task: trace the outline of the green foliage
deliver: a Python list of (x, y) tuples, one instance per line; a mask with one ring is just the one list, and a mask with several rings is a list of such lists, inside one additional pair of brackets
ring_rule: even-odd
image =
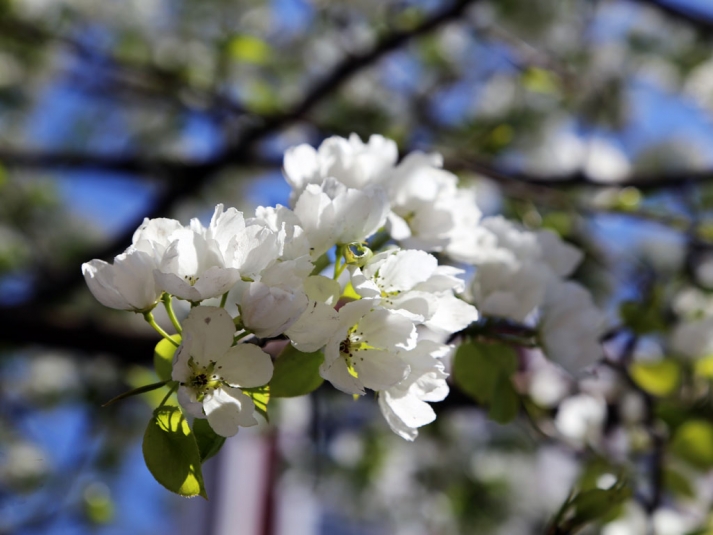
[(653, 291), (651, 299), (645, 302), (629, 301), (625, 301), (620, 305), (619, 312), (624, 324), (637, 334), (641, 335), (666, 329), (665, 321), (664, 323), (661, 310), (662, 300), (662, 296), (660, 291)]
[(231, 58), (238, 62), (255, 64), (260, 65), (267, 63), (272, 57), (272, 50), (269, 44), (265, 41), (256, 37), (248, 35), (239, 35), (232, 38), (228, 45), (228, 51)]
[(666, 467), (663, 472), (663, 478), (664, 486), (668, 489), (682, 497), (687, 498), (695, 498), (695, 492), (688, 478), (679, 472), (670, 467)]
[(681, 366), (677, 361), (670, 359), (665, 359), (654, 362), (636, 362), (631, 365), (629, 369), (630, 375), (637, 385), (647, 392), (656, 396), (663, 397), (670, 395), (676, 391), (681, 381)]
[(671, 442), (671, 450), (677, 455), (694, 466), (701, 469), (708, 469), (713, 467), (713, 424), (707, 421), (698, 419), (692, 419), (683, 423), (676, 431)]
[(269, 417), (267, 409), (271, 395), (270, 390), (270, 385), (265, 385), (265, 386), (253, 388), (244, 388), (240, 390), (252, 399), (255, 405), (256, 411), (269, 422)]
[[(161, 380), (166, 381), (171, 380), (173, 358), (177, 347), (168, 340), (166, 339), (161, 339), (155, 347), (153, 360), (156, 373)], [(170, 336), (173, 340), (180, 344), (182, 337), (178, 334)]]
[(570, 496), (556, 515), (552, 523), (552, 527), (547, 533), (575, 533), (591, 522), (598, 521), (608, 521), (617, 515), (620, 507), (632, 494), (631, 490), (624, 482), (620, 481), (608, 489), (595, 488), (584, 490)]
[(512, 347), (502, 344), (483, 344), (471, 342), (461, 345), (457, 350), (453, 365), (453, 378), (458, 387), (473, 398), (479, 403), (490, 407), (489, 417), (500, 423), (506, 423), (514, 419), (518, 412), (520, 404), (519, 397), (513, 386), (510, 378), (517, 370), (518, 361), (516, 352)]
[(201, 462), (204, 462), (218, 453), (225, 442), (226, 437), (216, 434), (206, 419), (196, 418), (193, 423), (193, 432), (199, 450)]
[(273, 376), (270, 382), (270, 396), (275, 398), (300, 396), (308, 394), (317, 389), (324, 382), (319, 373), (319, 367), (325, 358), (321, 352), (303, 353), (288, 344), (276, 360)]
[(156, 480), (170, 491), (185, 497), (201, 496), (207, 499), (207, 495), (201, 469), (201, 456), (196, 439), (182, 412), (176, 407), (164, 406), (156, 409), (145, 431), (142, 449), (146, 465)]

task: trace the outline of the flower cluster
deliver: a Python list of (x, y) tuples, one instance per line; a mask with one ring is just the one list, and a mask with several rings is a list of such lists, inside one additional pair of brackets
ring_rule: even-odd
[[(283, 340), (301, 354), (320, 352), (319, 374), (336, 388), (350, 395), (364, 395), (367, 389), (377, 393), (380, 410), (394, 433), (413, 441), (418, 428), (436, 419), (429, 403), (443, 400), (449, 392), (445, 359), (451, 352), (453, 336), (487, 316), (536, 325), (546, 354), (571, 370), (593, 362), (603, 321), (585, 288), (566, 280), (583, 255), (549, 231), (528, 231), (498, 217), (482, 218), (472, 187), (461, 187), (456, 176), (443, 169), (440, 155), (414, 152), (399, 161), (395, 142), (373, 135), (366, 144), (354, 134), (348, 139), (329, 137), (317, 150), (307, 145), (294, 146), (285, 153), (284, 173), (292, 189), (290, 207), (258, 207), (253, 218), (218, 204), (207, 227), (195, 218), (187, 227), (172, 219), (146, 219), (133, 236), (132, 245), (111, 264), (96, 259), (83, 265), (84, 278), (95, 297), (106, 306), (141, 313), (166, 337), (170, 337), (153, 321), (152, 309), (162, 302), (182, 339), (174, 355), (171, 379), (184, 412), (207, 421), (216, 433), (225, 437), (256, 423), (250, 389), (270, 384), (274, 362), (264, 350), (267, 340)], [(181, 325), (170, 306), (173, 297), (190, 302), (191, 310)], [(465, 275), (475, 272), (467, 285)]]

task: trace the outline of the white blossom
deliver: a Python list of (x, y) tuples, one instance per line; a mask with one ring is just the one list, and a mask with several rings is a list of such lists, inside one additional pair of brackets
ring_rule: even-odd
[(671, 349), (677, 354), (693, 360), (713, 355), (713, 318), (709, 317), (681, 322), (674, 328), (670, 338)]
[(351, 281), (355, 291), (365, 298), (380, 298), (382, 306), (404, 315), (440, 334), (448, 334), (461, 330), (478, 319), (478, 312), (473, 306), (456, 297), (453, 292), (463, 288), (463, 282), (458, 277), (463, 271), (449, 266), (439, 266), (435, 257), (423, 251), (415, 250), (390, 250), (376, 255), (362, 268), (353, 268)]
[(576, 446), (580, 447), (587, 444), (596, 445), (602, 436), (607, 411), (605, 401), (601, 398), (584, 394), (580, 394), (565, 399), (560, 405), (555, 420), (555, 426), (562, 436)]
[(411, 441), (418, 435), (418, 428), (434, 421), (436, 417), (435, 413), (427, 402), (443, 401), (450, 391), (446, 382), (447, 374), (441, 360), (453, 347), (422, 339), (413, 350), (400, 352), (402, 359), (409, 365), (410, 371), (407, 377), (389, 389), (379, 392), (378, 400), (381, 411), (392, 430), (404, 439)]
[(338, 311), (339, 325), (334, 335), (327, 341), (324, 352), (325, 358), (320, 368), (321, 376), (332, 383), (335, 387), (349, 394), (364, 394), (364, 387), (377, 391), (387, 389), (404, 379), (409, 372), (410, 367), (400, 356), (400, 351), (413, 349), (416, 344), (416, 330), (414, 325), (408, 318), (377, 306), (378, 301), (362, 299), (348, 303)]
[(538, 325), (543, 350), (549, 358), (573, 373), (596, 363), (604, 355), (600, 339), (606, 329), (606, 319), (603, 313), (596, 307), (588, 290), (574, 282), (553, 281), (548, 286)]
[(317, 258), (336, 244), (345, 244), (363, 241), (384, 225), (389, 208), (388, 199), (381, 188), (369, 186), (361, 190), (349, 188), (332, 178), (327, 178), (321, 185), (309, 184), (296, 202), (295, 211), (311, 245), (311, 257)]
[(178, 398), (181, 405), (194, 417), (205, 418), (216, 433), (222, 436), (231, 436), (237, 433), (239, 427), (246, 427), (258, 424), (254, 416), (254, 402), (240, 389), (262, 386), (272, 378), (273, 366), (270, 357), (257, 346), (250, 344), (233, 345), (235, 326), (231, 317), (224, 309), (215, 307), (194, 307), (183, 324), (183, 340), (174, 357), (172, 379), (179, 382)]
[(115, 257), (113, 265), (96, 259), (82, 265), (82, 272), (89, 289), (97, 300), (107, 307), (123, 310), (129, 310), (138, 312), (149, 310), (154, 307), (163, 290), (155, 284), (153, 273), (157, 266), (156, 259), (149, 243), (145, 240), (141, 240), (128, 248), (125, 252)]

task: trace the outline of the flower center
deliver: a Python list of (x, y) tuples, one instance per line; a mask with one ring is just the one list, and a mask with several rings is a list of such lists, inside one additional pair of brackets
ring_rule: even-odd
[(184, 278), (191, 286), (194, 286), (198, 280), (199, 278), (198, 276), (194, 275), (185, 275)]
[(196, 396), (196, 401), (202, 401), (206, 394), (220, 386), (223, 382), (222, 377), (215, 373), (215, 362), (210, 362), (208, 366), (201, 366), (196, 363), (192, 357), (187, 361), (192, 373), (190, 379), (184, 385), (193, 390)]

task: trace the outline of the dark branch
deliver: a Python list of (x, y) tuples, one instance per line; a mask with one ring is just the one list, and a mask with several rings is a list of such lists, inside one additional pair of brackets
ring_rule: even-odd
[(75, 323), (58, 321), (40, 316), (35, 311), (34, 315), (0, 310), (0, 322), (3, 326), (2, 343), (22, 346), (35, 345), (84, 352), (88, 354), (109, 353), (119, 358), (122, 364), (150, 364), (154, 347), (159, 339), (155, 336), (126, 335), (104, 329), (92, 322), (86, 321)]
[(554, 178), (536, 175), (524, 172), (503, 170), (483, 161), (459, 159), (457, 158), (447, 162), (446, 167), (453, 171), (471, 171), (482, 175), (500, 183), (519, 183), (534, 186), (540, 186), (561, 189), (586, 186), (599, 188), (618, 187), (634, 187), (641, 190), (648, 191), (670, 188), (680, 188), (686, 185), (703, 183), (713, 181), (713, 170), (682, 171), (671, 173), (636, 175), (617, 181), (608, 182), (594, 179), (581, 170)]

